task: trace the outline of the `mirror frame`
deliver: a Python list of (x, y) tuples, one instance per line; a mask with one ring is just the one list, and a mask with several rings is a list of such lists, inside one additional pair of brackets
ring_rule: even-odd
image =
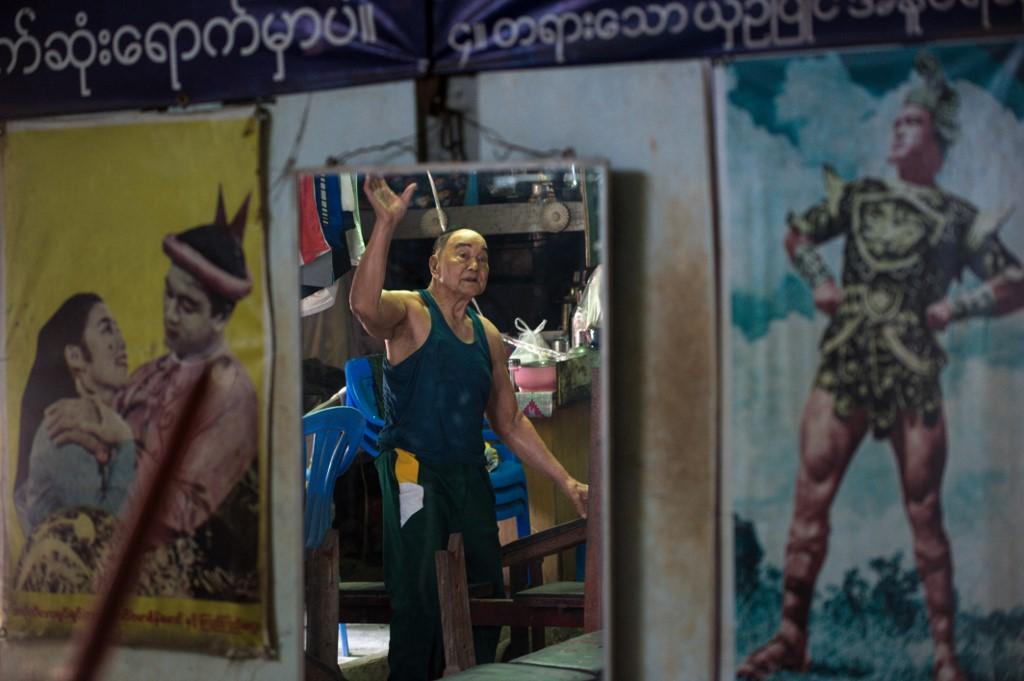
[[(612, 435), (611, 393), (613, 320), (610, 291), (611, 172), (608, 161), (598, 158), (542, 158), (495, 161), (431, 162), (408, 164), (347, 164), (297, 167), (291, 171), (291, 182), (297, 189), (301, 175), (332, 174), (426, 175), (427, 170), (438, 173), (471, 172), (489, 172), (505, 170), (563, 170), (572, 164), (584, 170), (596, 170), (600, 173), (602, 191), (598, 199), (598, 214), (596, 243), (591, 243), (591, 233), (584, 227), (587, 266), (602, 265), (600, 298), (602, 307), (601, 340), (599, 345), (600, 381), (597, 409), (600, 415), (597, 432), (591, 421), (591, 440), (598, 438), (601, 463), (600, 470), (596, 473), (601, 492), (596, 510), (601, 541), (600, 625), (605, 669), (610, 670), (613, 617), (611, 586), (613, 582), (610, 539), (610, 462)], [(412, 209), (399, 225), (406, 225), (415, 220), (419, 222), (427, 214), (436, 212), (434, 208)], [(437, 235), (425, 234), (421, 236), (395, 238), (433, 238)], [(599, 263), (593, 263), (591, 255), (595, 250), (599, 257)], [(588, 471), (590, 484), (595, 480), (595, 471)], [(370, 240), (365, 233), (371, 229), (364, 231), (364, 244)], [(337, 301), (335, 305), (347, 305), (347, 301)], [(373, 215), (371, 211), (368, 215), (372, 225)]]

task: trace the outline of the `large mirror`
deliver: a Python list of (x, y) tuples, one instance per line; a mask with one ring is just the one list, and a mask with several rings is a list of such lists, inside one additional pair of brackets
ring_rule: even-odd
[[(349, 310), (348, 295), (354, 266), (373, 236), (375, 214), (364, 187), (367, 176), (382, 178), (396, 195), (415, 182), (408, 211), (394, 229), (384, 283), (385, 290), (417, 291), (431, 284), (428, 263), (441, 230), (474, 229), (487, 243), (489, 282), (472, 305), (500, 331), (517, 403), (540, 437), (569, 474), (591, 487), (590, 522), (574, 529), (589, 541), (537, 560), (524, 585), (505, 568), (506, 596), (527, 588), (562, 582), (580, 598), (587, 591), (590, 622), (601, 622), (601, 482), (605, 459), (602, 434), (607, 413), (600, 385), (607, 334), (602, 260), (608, 227), (608, 169), (601, 161), (558, 160), (494, 164), (435, 164), (400, 167), (330, 167), (299, 170), (296, 180), (300, 201), (303, 278), (304, 390), (306, 412), (337, 402), (357, 407), (368, 418), (363, 449), (336, 484), (334, 525), (339, 533), (341, 582), (371, 582), (384, 579), (382, 509), (388, 502), (381, 493), (375, 450), (383, 416), (382, 379), (385, 345), (367, 334)], [(514, 454), (485, 423), (482, 427), (497, 512), (500, 542), (504, 544), (573, 522), (579, 517), (572, 503), (543, 472), (520, 464)], [(381, 621), (373, 614), (348, 607), (343, 593), (341, 614), (369, 622)], [(512, 641), (513, 654), (531, 647), (529, 642)]]

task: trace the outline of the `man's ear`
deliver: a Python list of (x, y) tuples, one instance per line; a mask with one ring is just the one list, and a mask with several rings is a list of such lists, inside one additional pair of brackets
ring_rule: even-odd
[(230, 317), (230, 313), (226, 313), (222, 314), (213, 314), (211, 317), (211, 324), (216, 332), (223, 333)]
[(431, 255), (428, 262), (430, 272), (433, 277), (438, 277), (438, 269), (439, 259), (437, 255)]
[(80, 346), (71, 344), (65, 346), (64, 351), (64, 358), (69, 368), (73, 374), (85, 370), (86, 363)]

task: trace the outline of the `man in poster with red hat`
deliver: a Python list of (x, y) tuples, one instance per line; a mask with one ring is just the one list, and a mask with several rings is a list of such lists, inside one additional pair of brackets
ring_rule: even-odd
[(159, 526), (164, 533), (190, 533), (207, 520), (218, 508), (249, 468), (257, 454), (257, 396), (249, 375), (224, 342), (224, 330), (236, 303), (247, 295), (252, 289), (241, 245), (248, 204), (247, 198), (231, 223), (227, 224), (221, 199), (215, 223), (197, 227), (165, 237), (162, 248), (172, 262), (165, 278), (163, 302), (164, 337), (169, 353), (136, 369), (117, 406), (141, 445), (139, 456), (140, 479), (166, 455), (172, 428), (177, 421), (194, 386), (205, 371), (211, 372), (207, 392), (203, 395), (198, 419), (188, 427), (182, 461)]

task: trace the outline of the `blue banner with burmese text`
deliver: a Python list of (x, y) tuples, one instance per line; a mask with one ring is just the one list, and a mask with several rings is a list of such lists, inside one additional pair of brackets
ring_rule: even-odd
[(285, 93), (317, 90), (414, 77), (420, 72), (426, 43), (424, 3), (417, 0), (312, 0), (308, 2), (228, 0), (182, 0), (124, 4), (107, 0), (26, 0), (2, 4), (0, 21), (0, 118), (8, 119), (51, 114), (123, 109), (158, 108), (208, 101), (250, 99)]
[(483, 3), (466, 0), (436, 0), (434, 16), (433, 69), (442, 73), (636, 60), (693, 58), (874, 43), (919, 41), (1020, 32), (1024, 27), (1024, 3), (1017, 0), (684, 0), (641, 2), (634, 0), (502, 0)]
[(610, 0), (436, 0), (429, 16), (427, 3), (414, 0), (157, 0), (127, 5), (111, 0), (22, 0), (4, 4), (0, 17), (0, 119), (104, 110), (155, 108), (209, 101), (257, 99), (274, 95), (417, 77), (429, 73), (450, 74), (485, 70), (657, 59), (685, 59), (878, 43), (895, 43), (1018, 34), (1024, 29), (1024, 0)]

